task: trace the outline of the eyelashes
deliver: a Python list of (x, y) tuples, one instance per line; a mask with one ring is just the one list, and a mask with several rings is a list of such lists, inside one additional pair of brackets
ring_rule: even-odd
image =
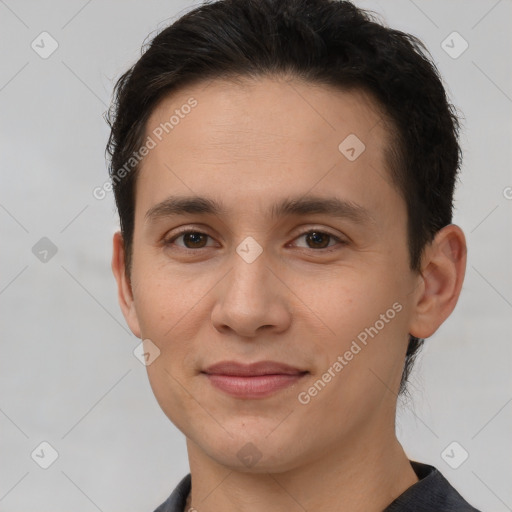
[[(204, 239), (207, 238), (212, 238), (208, 234), (195, 230), (187, 230), (178, 233), (174, 235), (169, 239), (165, 240), (165, 245), (175, 245), (173, 242), (179, 238), (191, 235), (198, 235)], [(192, 248), (186, 247), (182, 247), (185, 249), (192, 250), (197, 250), (205, 247), (196, 247)], [(182, 246), (177, 246), (180, 247)]]
[[(298, 248), (309, 250), (315, 252), (320, 252), (329, 253), (348, 244), (348, 242), (341, 238), (331, 233), (318, 229), (310, 229), (303, 232), (294, 238), (295, 241), (304, 237), (308, 237), (305, 244), (312, 243), (313, 247), (307, 246)], [(165, 246), (188, 252), (197, 252), (201, 249), (212, 247), (211, 245), (201, 245), (213, 237), (199, 230), (188, 229), (174, 234), (170, 237), (164, 240)], [(192, 244), (192, 248), (185, 245), (179, 245), (174, 242), (182, 237), (184, 244)], [(325, 245), (323, 243), (327, 239), (329, 244)], [(331, 241), (337, 242), (331, 246)], [(315, 248), (314, 244), (320, 245)]]

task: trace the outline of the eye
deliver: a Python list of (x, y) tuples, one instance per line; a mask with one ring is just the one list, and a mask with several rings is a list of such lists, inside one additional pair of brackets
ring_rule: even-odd
[[(329, 233), (318, 230), (310, 230), (298, 236), (295, 240), (305, 237), (306, 244), (307, 244), (305, 248), (312, 249), (326, 249), (327, 247), (331, 247), (336, 244), (329, 245), (329, 241), (337, 242), (342, 245), (346, 245), (346, 242), (338, 237)], [(326, 252), (332, 251), (334, 249), (330, 249)]]
[[(306, 246), (297, 246), (308, 249), (319, 250), (327, 249), (325, 253), (336, 249), (328, 249), (327, 248), (338, 245), (346, 245), (347, 242), (332, 234), (318, 230), (310, 230), (298, 236), (295, 240), (305, 238)], [(200, 249), (208, 247), (207, 242), (210, 236), (203, 232), (191, 230), (187, 230), (176, 234), (164, 241), (165, 245), (170, 246), (175, 245), (185, 250), (191, 250)], [(181, 244), (175, 242), (181, 239)]]
[(206, 242), (210, 235), (197, 231), (189, 230), (177, 234), (170, 238), (165, 240), (165, 245), (173, 245), (174, 242), (179, 239), (183, 239), (183, 245), (177, 243), (176, 245), (185, 249), (200, 249), (206, 247)]

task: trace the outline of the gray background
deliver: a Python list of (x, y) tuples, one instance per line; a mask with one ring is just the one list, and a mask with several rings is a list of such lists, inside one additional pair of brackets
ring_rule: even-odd
[[(140, 341), (130, 333), (118, 307), (114, 280), (110, 271), (111, 238), (118, 225), (111, 193), (100, 202), (91, 193), (108, 178), (103, 153), (109, 130), (103, 118), (115, 79), (140, 56), (141, 43), (193, 5), (183, 1), (32, 1), (0, 0), (0, 65), (1, 155), (0, 221), (2, 237), (0, 264), (1, 355), (0, 360), (0, 511), (151, 511), (164, 500), (188, 469), (184, 435), (169, 422), (154, 399), (144, 367), (131, 353)], [(410, 457), (435, 465), (470, 502), (485, 511), (512, 511), (511, 467), (512, 398), (511, 375), (511, 212), (512, 206), (511, 145), (511, 33), (512, 5), (510, 0), (490, 1), (361, 1), (357, 4), (377, 11), (390, 26), (415, 34), (425, 41), (446, 82), (452, 100), (465, 116), (462, 138), (465, 160), (456, 198), (455, 222), (465, 230), (468, 243), (468, 268), (462, 295), (454, 314), (426, 344), (411, 380), (412, 399), (402, 403), (398, 421), (398, 435)], [(43, 440), (51, 444), (60, 456), (48, 469), (42, 469), (30, 456)], [(440, 454), (454, 440), (470, 455), (458, 469), (452, 469)], [(46, 30), (60, 45), (48, 59), (41, 58), (30, 46)], [(441, 43), (456, 30), (470, 45), (457, 59), (447, 54)], [(42, 262), (31, 249), (45, 236), (59, 249)], [(452, 52), (460, 50), (462, 41), (451, 38)], [(461, 459), (461, 448), (457, 445), (450, 459)], [(40, 460), (50, 453), (39, 448)]]

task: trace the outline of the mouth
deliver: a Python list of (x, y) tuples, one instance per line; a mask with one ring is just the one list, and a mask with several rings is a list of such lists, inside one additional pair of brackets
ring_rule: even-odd
[(211, 366), (202, 372), (214, 387), (231, 396), (249, 399), (263, 398), (271, 395), (298, 382), (298, 381), (310, 372), (286, 364), (272, 361), (265, 361), (249, 364), (245, 364), (234, 361), (225, 361)]

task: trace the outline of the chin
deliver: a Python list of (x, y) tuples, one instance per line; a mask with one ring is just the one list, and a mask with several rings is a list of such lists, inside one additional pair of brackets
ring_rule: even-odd
[(237, 472), (258, 474), (263, 473), (280, 473), (288, 471), (300, 465), (300, 459), (304, 459), (302, 453), (294, 453), (298, 445), (292, 440), (275, 435), (269, 436), (267, 432), (256, 434), (251, 437), (245, 430), (242, 435), (231, 437), (227, 434), (221, 438), (205, 440), (201, 437), (201, 442), (197, 443), (202, 451), (219, 464)]

